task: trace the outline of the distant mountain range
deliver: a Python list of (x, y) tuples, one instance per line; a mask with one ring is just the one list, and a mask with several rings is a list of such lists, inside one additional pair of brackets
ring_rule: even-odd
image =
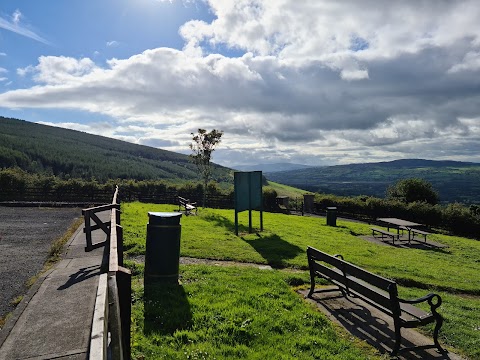
[(233, 166), (234, 170), (245, 171), (261, 171), (265, 173), (277, 172), (282, 171), (290, 171), (300, 169), (304, 169), (311, 168), (311, 166), (299, 164), (291, 163), (269, 163), (267, 164), (245, 165), (241, 165)]
[(269, 180), (296, 187), (313, 192), (328, 193), (344, 196), (369, 195), (384, 198), (387, 187), (404, 178), (421, 178), (430, 182), (438, 193), (442, 202), (480, 203), (480, 164), (476, 163), (453, 161), (440, 161), (416, 159), (407, 159), (387, 162), (356, 164), (306, 168), (293, 171), (271, 172), (264, 174)]

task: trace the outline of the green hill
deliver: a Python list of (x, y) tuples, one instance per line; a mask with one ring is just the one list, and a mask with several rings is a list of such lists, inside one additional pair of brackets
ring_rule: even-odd
[(438, 161), (415, 159), (408, 159), (388, 162), (341, 165), (317, 168), (298, 169), (294, 171), (277, 172), (264, 174), (269, 180), (315, 192), (328, 193), (344, 196), (369, 195), (384, 198), (387, 187), (402, 179), (415, 177), (424, 179), (430, 182), (439, 194), (441, 202), (480, 203), (480, 164), (454, 161)]
[[(111, 179), (124, 179), (182, 181), (198, 180), (197, 170), (186, 155), (159, 149), (72, 130), (37, 124), (22, 120), (0, 117), (0, 168), (18, 167), (31, 173), (43, 173), (55, 175), (61, 178), (76, 178), (89, 179), (94, 178), (100, 181)], [(215, 164), (213, 178), (219, 182), (232, 182), (232, 173), (230, 169)]]

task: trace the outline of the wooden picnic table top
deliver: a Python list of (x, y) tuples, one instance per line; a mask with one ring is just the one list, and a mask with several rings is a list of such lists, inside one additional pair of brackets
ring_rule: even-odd
[(401, 219), (397, 218), (377, 218), (377, 221), (379, 221), (394, 225), (399, 227), (402, 226), (409, 228), (417, 226), (421, 226), (422, 224), (417, 223)]

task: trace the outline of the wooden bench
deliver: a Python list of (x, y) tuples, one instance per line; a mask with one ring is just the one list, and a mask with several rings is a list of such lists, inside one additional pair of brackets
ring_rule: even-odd
[(197, 212), (196, 202), (190, 202), (190, 200), (179, 196), (178, 195), (179, 207), (178, 211), (184, 210), (185, 215), (189, 215), (193, 213), (191, 212), (194, 211), (196, 216)]
[[(397, 284), (393, 281), (369, 272), (343, 260), (341, 255), (330, 255), (308, 246), (307, 254), (311, 280), (311, 286), (307, 297), (311, 298), (314, 293), (333, 290), (321, 290), (315, 291), (315, 277), (321, 277), (328, 280), (337, 286), (345, 297), (353, 296), (361, 298), (365, 301), (393, 318), (395, 330), (395, 344), (391, 354), (394, 355), (401, 351), (423, 348), (437, 348), (440, 352), (445, 353), (438, 341), (438, 334), (443, 322), (443, 317), (436, 311), (443, 301), (439, 295), (431, 293), (418, 299), (406, 300), (398, 297)], [(401, 328), (412, 328), (424, 325), (432, 322), (436, 322), (434, 330), (434, 344), (414, 347), (405, 347), (401, 349)], [(414, 306), (416, 303), (427, 302), (430, 306), (430, 313)]]
[(377, 232), (383, 235), (381, 236), (382, 240), (384, 237), (391, 237), (394, 244), (395, 238), (399, 239), (399, 235), (396, 233), (391, 232), (381, 229), (372, 227), (371, 229), (372, 231), (372, 236), (375, 237), (375, 233)]
[(424, 240), (426, 243), (426, 239), (427, 235), (428, 235), (432, 234), (429, 232), (417, 229), (411, 228), (410, 230), (412, 234), (412, 235), (411, 239), (414, 240), (415, 234), (418, 234), (424, 236)]

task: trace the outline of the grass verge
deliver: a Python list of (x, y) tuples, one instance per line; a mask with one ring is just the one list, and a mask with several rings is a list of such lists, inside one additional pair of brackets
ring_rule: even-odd
[(355, 345), (346, 333), (339, 333), (323, 315), (304, 302), (288, 285), (294, 275), (277, 271), (241, 267), (223, 267), (203, 265), (186, 265), (181, 267), (181, 286), (171, 285), (143, 286), (140, 275), (134, 280), (132, 359), (341, 359), (373, 359), (380, 358), (372, 349)]
[[(291, 216), (282, 214), (264, 213), (264, 231), (248, 234), (248, 213), (240, 213), (240, 237), (234, 235), (233, 210), (200, 209), (198, 216), (183, 216), (181, 220), (182, 228), (181, 255), (191, 257), (268, 264), (276, 268), (286, 268), (307, 269), (306, 248), (309, 244), (331, 254), (340, 253), (349, 261), (377, 274), (396, 280), (401, 285), (399, 289), (401, 298), (413, 298), (422, 296), (429, 292), (437, 292), (444, 300), (439, 312), (446, 318), (440, 334), (442, 343), (471, 358), (480, 358), (480, 284), (478, 278), (480, 251), (480, 241), (437, 234), (428, 238), (433, 241), (447, 245), (447, 248), (418, 249), (396, 247), (369, 242), (362, 238), (371, 234), (370, 225), (337, 220), (338, 227), (326, 226), (324, 218)], [(122, 223), (124, 230), (126, 253), (132, 255), (144, 254), (148, 211), (173, 211), (176, 206), (130, 203), (122, 205)], [(253, 213), (254, 228), (260, 227), (258, 213)], [(433, 329), (426, 327), (422, 330), (431, 336)], [(222, 283), (227, 288), (230, 283)]]

